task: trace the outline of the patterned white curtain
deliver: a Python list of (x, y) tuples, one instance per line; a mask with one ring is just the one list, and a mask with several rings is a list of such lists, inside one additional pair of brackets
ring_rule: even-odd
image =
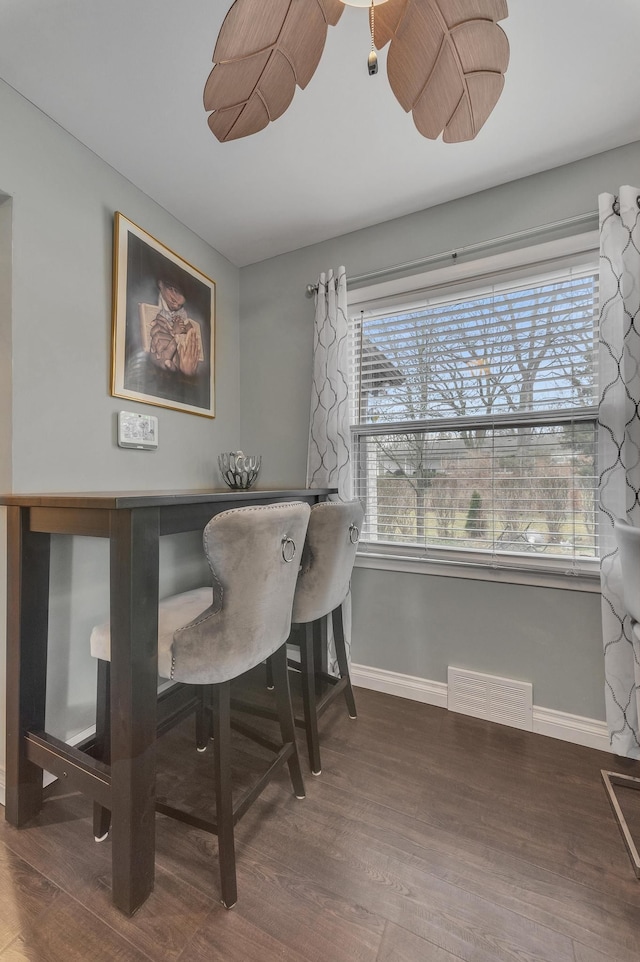
[[(337, 500), (351, 500), (350, 427), (348, 385), (348, 345), (347, 284), (345, 267), (339, 267), (335, 275), (333, 269), (319, 275), (314, 326), (313, 375), (307, 469), (307, 487), (338, 487)], [(343, 605), (345, 643), (350, 657), (351, 623), (350, 594)], [(328, 633), (328, 670), (333, 674), (339, 674), (330, 623)]]
[(619, 196), (603, 193), (599, 199), (600, 223), (600, 337), (599, 360), (600, 397), (599, 418), (599, 530), (601, 563), (602, 609), (607, 720), (612, 751), (621, 756), (640, 758), (639, 706), (640, 700), (640, 652), (634, 644), (623, 606), (621, 576), (613, 528), (614, 519), (621, 518), (640, 526), (640, 205), (640, 190), (629, 186), (620, 188)]
[(345, 267), (340, 267), (335, 275), (333, 270), (319, 276), (315, 311), (313, 377), (307, 471), (307, 487), (337, 486), (339, 500), (351, 500), (350, 443), (348, 385), (348, 350), (347, 285)]

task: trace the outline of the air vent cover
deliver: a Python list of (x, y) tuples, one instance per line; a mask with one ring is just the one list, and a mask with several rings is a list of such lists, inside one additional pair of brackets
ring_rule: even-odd
[(448, 697), (447, 706), (449, 710), (529, 731), (533, 730), (532, 684), (451, 667), (448, 667)]

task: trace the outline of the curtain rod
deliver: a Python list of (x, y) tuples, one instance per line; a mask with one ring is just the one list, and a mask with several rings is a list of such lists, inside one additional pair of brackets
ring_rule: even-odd
[[(380, 269), (354, 276), (348, 279), (349, 286), (358, 286), (370, 281), (411, 270), (418, 270), (449, 259), (456, 260), (459, 256), (471, 253), (478, 253), (507, 243), (543, 235), (569, 227), (586, 226), (591, 223), (596, 227), (598, 220), (598, 211), (594, 210), (562, 220), (504, 235), (474, 244), (431, 255), (420, 259)], [(318, 284), (308, 284), (305, 291), (305, 296), (311, 298), (318, 292)]]

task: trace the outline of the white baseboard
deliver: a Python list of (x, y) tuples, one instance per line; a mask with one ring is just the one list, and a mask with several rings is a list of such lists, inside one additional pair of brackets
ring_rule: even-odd
[(446, 683), (436, 682), (390, 671), (354, 664), (349, 667), (353, 685), (402, 697), (447, 709), (447, 697), (448, 687)]
[(533, 705), (533, 728), (534, 732), (605, 752), (612, 753), (606, 722), (540, 707)]
[[(353, 685), (402, 697), (443, 708), (447, 708), (448, 694), (448, 684), (361, 665), (351, 664), (351, 677)], [(607, 727), (605, 722), (533, 705), (533, 732), (575, 744), (611, 753)]]

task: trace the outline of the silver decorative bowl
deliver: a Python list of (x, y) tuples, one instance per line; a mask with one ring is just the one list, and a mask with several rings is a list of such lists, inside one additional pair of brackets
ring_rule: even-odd
[(261, 465), (261, 456), (247, 456), (241, 451), (218, 454), (218, 466), (224, 482), (232, 489), (247, 489), (256, 481)]

